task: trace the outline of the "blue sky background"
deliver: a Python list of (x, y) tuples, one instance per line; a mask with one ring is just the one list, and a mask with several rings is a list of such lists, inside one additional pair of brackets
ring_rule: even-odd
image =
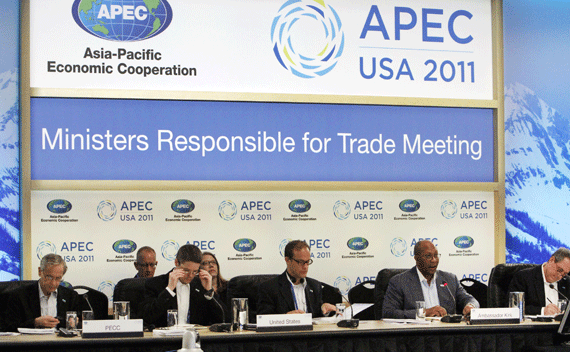
[(570, 117), (570, 71), (570, 0), (504, 0), (503, 4), (504, 26), (504, 50), (505, 84), (519, 82), (532, 90), (539, 96), (545, 100), (547, 104), (559, 111), (564, 117)]
[(14, 33), (19, 33), (19, 4), (17, 0), (1, 0), (0, 5), (0, 18), (2, 19), (0, 23), (0, 72), (4, 72), (17, 67), (19, 55), (19, 40), (18, 35), (14, 35)]

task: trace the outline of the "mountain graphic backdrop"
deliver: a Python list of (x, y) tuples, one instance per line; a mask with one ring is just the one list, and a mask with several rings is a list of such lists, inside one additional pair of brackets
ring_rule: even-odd
[(570, 121), (549, 105), (528, 88), (518, 83), (505, 86), (505, 138), (506, 226), (506, 263), (541, 263), (547, 260), (554, 251), (561, 246), (568, 247), (570, 240)]
[(19, 201), (20, 189), (19, 176), (20, 172), (19, 161), (19, 153), (20, 145), (19, 132), (18, 71), (15, 69), (0, 73), (0, 280), (11, 280), (20, 278), (20, 224)]

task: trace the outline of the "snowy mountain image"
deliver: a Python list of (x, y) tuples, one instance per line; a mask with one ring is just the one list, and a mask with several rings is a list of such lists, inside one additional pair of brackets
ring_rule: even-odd
[(0, 74), (0, 280), (9, 280), (18, 279), (20, 275), (20, 229), (19, 196), (20, 189), (19, 176), (20, 171), (19, 164), (19, 149), (20, 143), (19, 134), (18, 71), (14, 69)]
[(506, 226), (506, 263), (543, 263), (560, 246), (569, 247), (570, 241), (570, 120), (563, 116), (539, 97), (530, 89), (518, 83), (505, 86), (505, 118)]

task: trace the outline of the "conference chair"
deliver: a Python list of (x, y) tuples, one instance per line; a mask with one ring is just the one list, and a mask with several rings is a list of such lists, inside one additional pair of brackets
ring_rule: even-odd
[(489, 308), (500, 307), (508, 307), (508, 287), (515, 273), (523, 269), (534, 267), (540, 264), (531, 264), (524, 263), (520, 264), (499, 264), (492, 269), (489, 278), (489, 282), (487, 300), (487, 304)]
[(343, 299), (339, 289), (335, 287), (325, 283), (321, 282), (323, 302), (328, 303), (335, 305), (338, 303), (342, 303)]
[(385, 295), (389, 282), (392, 277), (405, 271), (410, 269), (392, 268), (386, 268), (379, 271), (376, 277), (374, 292), (374, 315), (377, 320), (382, 319), (382, 312), (383, 302)]
[[(228, 307), (231, 313), (231, 302), (232, 298), (248, 298), (249, 316), (249, 323), (256, 323), (257, 307), (256, 308), (258, 288), (260, 284), (266, 281), (278, 276), (277, 274), (262, 274), (258, 275), (243, 275), (234, 277), (228, 281), (227, 291)], [(230, 322), (231, 317), (225, 317), (226, 322)]]
[[(349, 304), (360, 303), (369, 303), (374, 304), (374, 298), (375, 281), (369, 280), (361, 283), (351, 288), (348, 293)], [(354, 314), (354, 318), (362, 320), (374, 320), (375, 316), (374, 311), (374, 305), (373, 306), (369, 307), (355, 315)]]
[(91, 288), (86, 286), (74, 286), (73, 288), (79, 295), (79, 300), (85, 300), (86, 303), (80, 303), (80, 306), (84, 307), (89, 306), (93, 311), (95, 320), (109, 319), (109, 300), (106, 294), (100, 291)]
[(488, 308), (487, 300), (487, 296), (488, 286), (480, 281), (470, 278), (465, 278), (460, 281), (460, 285), (464, 288), (466, 292), (470, 294), (479, 302), (480, 308)]
[(7, 309), (7, 305), (8, 299), (11, 293), (15, 290), (23, 286), (33, 284), (37, 284), (37, 280), (23, 280), (19, 281), (6, 281), (0, 282), (0, 331), (4, 331), (5, 321), (5, 314)]
[(131, 311), (129, 316), (133, 319), (142, 319), (142, 312), (140, 309), (142, 303), (144, 299), (145, 284), (146, 278), (127, 278), (119, 281), (116, 285), (114, 289), (113, 296), (113, 301), (129, 301)]

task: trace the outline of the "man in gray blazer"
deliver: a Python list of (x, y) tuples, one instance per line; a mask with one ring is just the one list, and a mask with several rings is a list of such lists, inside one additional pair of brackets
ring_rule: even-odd
[(417, 243), (414, 248), (414, 258), (416, 262), (416, 266), (409, 270), (394, 276), (389, 282), (383, 305), (382, 318), (415, 318), (415, 311), (416, 301), (426, 301), (426, 316), (444, 316), (448, 314), (456, 314), (456, 307), (462, 307), (462, 313), (466, 315), (474, 308), (478, 308), (479, 304), (476, 299), (465, 291), (454, 274), (438, 270), (439, 256), (437, 249), (430, 241), (425, 240)]

